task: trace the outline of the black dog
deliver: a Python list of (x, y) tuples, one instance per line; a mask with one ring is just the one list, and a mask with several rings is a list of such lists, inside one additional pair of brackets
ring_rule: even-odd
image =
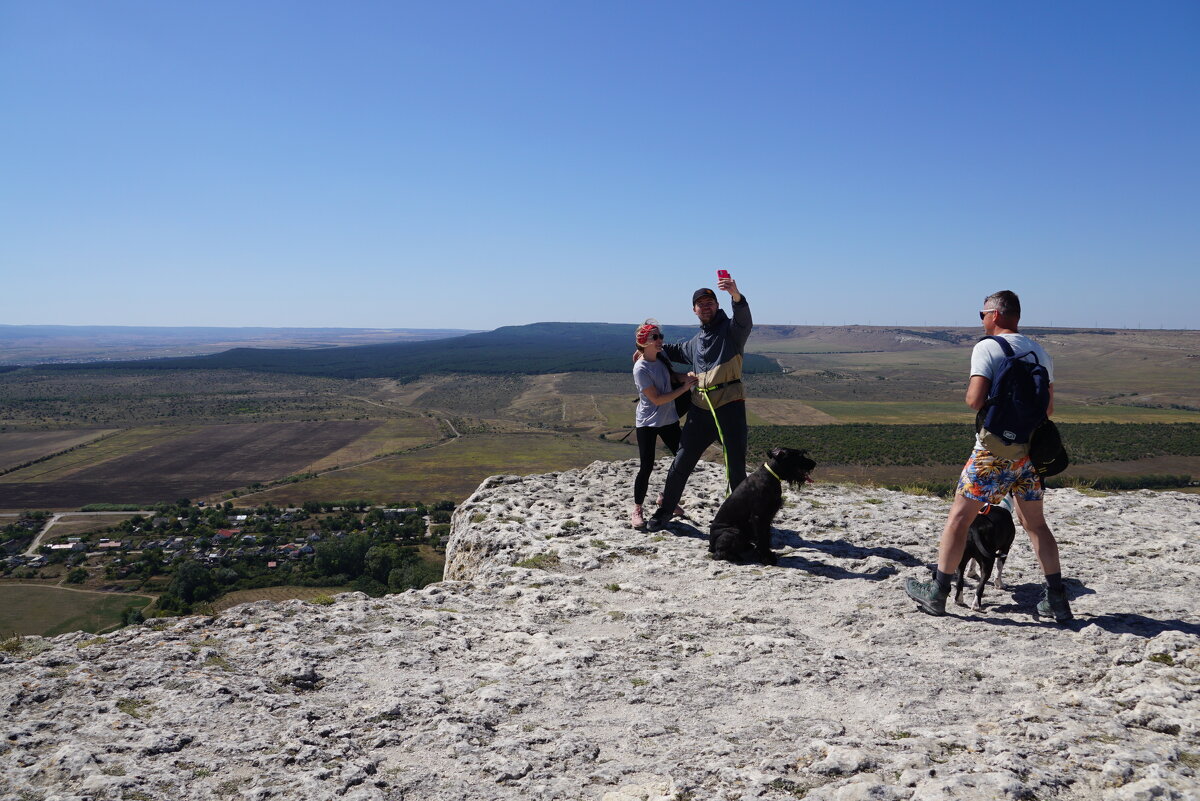
[(804, 451), (786, 448), (775, 448), (770, 451), (768, 462), (745, 479), (722, 504), (711, 524), (709, 549), (718, 559), (737, 561), (747, 552), (753, 550), (759, 560), (768, 565), (776, 564), (777, 559), (770, 547), (772, 521), (782, 505), (782, 483), (786, 481), (794, 486), (809, 480), (809, 475), (816, 465)]
[(966, 605), (963, 600), (963, 587), (966, 569), (969, 562), (974, 559), (981, 571), (975, 593), (975, 600), (971, 608), (976, 611), (981, 610), (984, 588), (992, 573), (993, 567), (997, 566), (996, 587), (1002, 588), (1002, 570), (1015, 536), (1015, 526), (1008, 510), (1000, 506), (992, 506), (986, 514), (978, 514), (970, 526), (966, 548), (955, 577), (956, 585), (955, 602), (959, 605)]

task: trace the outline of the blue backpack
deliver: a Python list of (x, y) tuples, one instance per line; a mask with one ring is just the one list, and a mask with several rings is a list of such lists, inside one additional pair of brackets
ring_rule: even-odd
[(1048, 370), (1039, 361), (1036, 352), (1032, 350), (1016, 354), (1008, 341), (999, 335), (984, 338), (995, 340), (1006, 354), (993, 376), (988, 399), (977, 415), (976, 430), (985, 429), (1011, 445), (1029, 443), (1033, 432), (1047, 417), (1050, 398), (1050, 380)]

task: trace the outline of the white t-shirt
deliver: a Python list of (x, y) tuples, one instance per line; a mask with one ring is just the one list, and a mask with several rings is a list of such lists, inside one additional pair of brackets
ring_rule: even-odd
[(656, 407), (642, 391), (652, 385), (660, 395), (669, 394), (672, 390), (670, 383), (670, 374), (663, 359), (649, 361), (643, 358), (636, 362), (633, 369), (633, 378), (639, 394), (635, 418), (635, 427), (661, 427), (680, 421), (673, 401)]
[[(991, 339), (983, 339), (973, 347), (970, 376), (980, 375), (991, 381), (999, 364), (1007, 357), (1000, 344)], [(1036, 355), (1037, 361), (1046, 368), (1051, 384), (1054, 380), (1054, 369), (1052, 360), (1039, 343), (1022, 334), (1000, 334), (1011, 346), (1015, 356), (1031, 351)], [(1029, 361), (1033, 361), (1033, 357), (1025, 357)]]
[[(1007, 356), (1000, 344), (990, 339), (983, 339), (974, 345), (971, 361), (971, 376), (980, 375), (992, 381), (996, 370)], [(1000, 334), (1012, 347), (1014, 355), (1020, 356), (1031, 351), (1035, 354), (1038, 362), (1046, 368), (1050, 383), (1054, 383), (1054, 370), (1053, 361), (1039, 343), (1022, 334)], [(976, 448), (984, 447), (977, 434)], [(1026, 361), (1033, 361), (1033, 357), (1026, 356)]]

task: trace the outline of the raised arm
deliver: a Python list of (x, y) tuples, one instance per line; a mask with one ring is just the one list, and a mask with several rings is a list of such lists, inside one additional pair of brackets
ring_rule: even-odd
[(743, 348), (751, 332), (753, 325), (752, 317), (748, 303), (738, 288), (736, 281), (731, 278), (718, 280), (718, 288), (730, 294), (732, 305), (732, 313), (731, 332), (738, 346), (739, 350)]

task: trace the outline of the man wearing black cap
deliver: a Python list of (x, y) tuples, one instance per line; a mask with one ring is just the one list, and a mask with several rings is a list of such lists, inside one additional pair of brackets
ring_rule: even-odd
[(721, 310), (713, 289), (701, 288), (693, 294), (693, 309), (702, 327), (690, 340), (664, 345), (664, 351), (671, 361), (690, 364), (699, 381), (693, 392), (693, 403), (682, 432), (680, 444), (667, 476), (659, 508), (647, 522), (649, 531), (657, 531), (666, 526), (682, 495), (685, 484), (705, 449), (719, 439), (723, 439), (730, 491), (746, 478), (745, 461), (748, 436), (742, 379), (743, 348), (752, 330), (752, 318), (748, 303), (730, 277), (720, 277), (717, 288), (731, 295), (733, 315), (732, 319)]

